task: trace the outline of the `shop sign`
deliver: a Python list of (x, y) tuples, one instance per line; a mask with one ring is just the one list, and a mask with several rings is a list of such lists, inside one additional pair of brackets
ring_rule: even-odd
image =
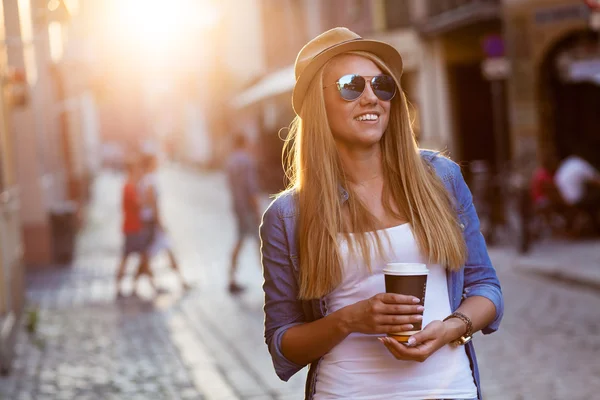
[(506, 79), (510, 73), (511, 69), (509, 60), (505, 57), (499, 57), (497, 58), (493, 58), (487, 59), (482, 62), (482, 72), (484, 77), (489, 80), (495, 80)]
[(587, 82), (594, 83), (600, 85), (600, 59), (591, 59), (587, 60), (580, 60), (570, 63), (568, 71), (568, 80), (572, 82)]

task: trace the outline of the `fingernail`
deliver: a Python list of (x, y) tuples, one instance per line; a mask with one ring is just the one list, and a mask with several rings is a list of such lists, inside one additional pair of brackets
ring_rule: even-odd
[(420, 312), (424, 311), (424, 306), (419, 306), (417, 309), (418, 312)]
[(405, 326), (407, 327), (406, 328), (409, 330), (414, 328), (414, 325), (410, 324), (409, 324)]
[(380, 337), (376, 338), (382, 343), (384, 343), (384, 338)]
[(413, 303), (419, 303), (420, 301), (421, 300), (417, 298), (413, 298)]
[(418, 315), (417, 317), (416, 315), (416, 319), (421, 320), (423, 320), (423, 316), (422, 315)]
[(412, 337), (408, 339), (408, 345), (412, 346), (416, 343), (416, 339), (415, 339)]

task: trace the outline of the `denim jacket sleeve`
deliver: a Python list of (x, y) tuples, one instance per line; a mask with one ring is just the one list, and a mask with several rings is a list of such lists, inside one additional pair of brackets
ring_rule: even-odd
[(482, 330), (483, 335), (495, 332), (498, 328), (503, 315), (504, 307), (503, 298), (499, 281), (489, 256), (484, 238), (480, 231), (480, 222), (473, 203), (472, 195), (464, 179), (458, 164), (451, 162), (453, 173), (453, 186), (459, 214), (462, 220), (466, 221), (464, 233), (468, 254), (464, 269), (464, 297), (482, 296), (487, 298), (494, 303), (496, 310), (495, 320)]
[(264, 308), (265, 320), (265, 341), (269, 349), (276, 373), (280, 379), (286, 381), (305, 366), (293, 363), (284, 356), (281, 350), (281, 342), (284, 333), (293, 326), (305, 323), (305, 319), (301, 302), (297, 297), (298, 293), (297, 281), (294, 274), (292, 262), (285, 230), (286, 229), (280, 209), (280, 200), (287, 199), (279, 198), (272, 203), (263, 216), (263, 220), (260, 228), (261, 246), (261, 254), (264, 278), (263, 289), (265, 296)]

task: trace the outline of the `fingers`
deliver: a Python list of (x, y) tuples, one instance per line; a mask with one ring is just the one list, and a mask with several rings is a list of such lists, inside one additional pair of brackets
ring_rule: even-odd
[(374, 297), (376, 297), (384, 303), (389, 304), (416, 304), (420, 303), (420, 299), (414, 296), (404, 295), (392, 293), (380, 293)]
[(433, 321), (433, 322), (424, 327), (424, 329), (417, 333), (411, 336), (408, 343), (411, 346), (417, 346), (420, 344), (437, 339), (443, 333), (440, 328), (438, 321)]
[(422, 315), (414, 314), (401, 315), (389, 314), (390, 315), (383, 314), (385, 315), (380, 315), (376, 317), (376, 323), (380, 325), (394, 325), (409, 324), (421, 322), (423, 318)]
[(381, 313), (386, 314), (392, 314), (396, 315), (401, 314), (422, 314), (424, 310), (424, 307), (420, 305), (398, 305), (382, 304), (380, 310)]
[(378, 329), (379, 332), (389, 334), (410, 331), (414, 329), (414, 325), (412, 324), (398, 324), (396, 325), (385, 325)]
[(408, 347), (391, 338), (387, 337), (378, 338), (383, 345), (387, 348), (394, 357), (401, 360), (407, 360), (420, 361), (424, 360), (423, 356), (418, 349)]

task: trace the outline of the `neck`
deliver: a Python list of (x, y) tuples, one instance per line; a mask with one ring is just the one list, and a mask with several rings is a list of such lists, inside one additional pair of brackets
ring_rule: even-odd
[(352, 184), (359, 185), (380, 179), (383, 177), (381, 150), (380, 146), (376, 145), (366, 149), (354, 149), (342, 148), (338, 149), (345, 173), (348, 181)]

